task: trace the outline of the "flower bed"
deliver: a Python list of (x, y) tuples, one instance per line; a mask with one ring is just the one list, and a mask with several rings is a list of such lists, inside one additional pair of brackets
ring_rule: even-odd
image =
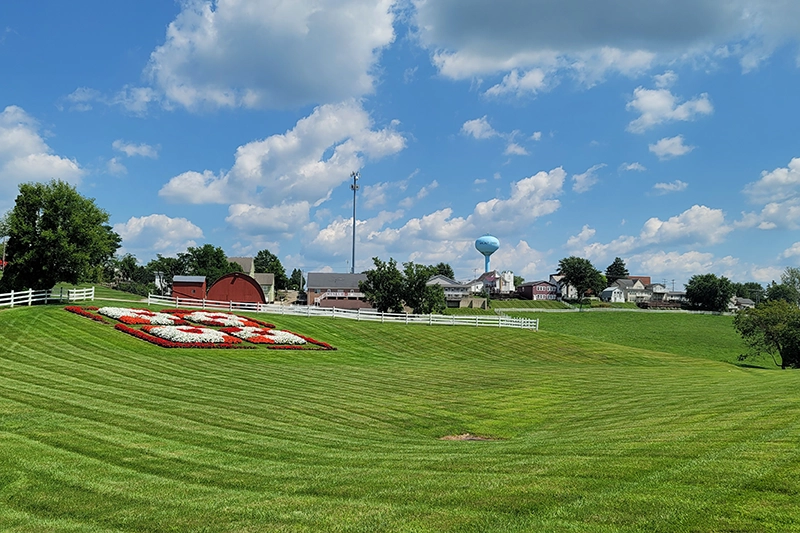
[(69, 312), (103, 323), (108, 323), (102, 316), (101, 317), (88, 311), (92, 310), (97, 310), (96, 306), (94, 309), (90, 308), (85, 309), (78, 306), (66, 306), (64, 309)]
[(109, 307), (102, 307), (97, 311), (102, 315), (112, 318), (129, 325), (188, 325), (187, 322), (178, 316), (165, 313), (154, 312), (144, 309), (129, 308)]
[(140, 330), (152, 335), (172, 342), (181, 343), (212, 343), (216, 344), (220, 343), (235, 344), (241, 343), (242, 339), (229, 335), (215, 329), (192, 326), (159, 326), (145, 325)]
[(184, 320), (208, 326), (227, 327), (257, 327), (272, 326), (265, 323), (245, 317), (241, 317), (236, 315), (217, 312), (196, 311), (181, 315)]
[[(123, 332), (161, 347), (170, 348), (202, 348), (206, 349), (229, 348), (246, 349), (255, 347), (241, 345), (227, 342), (223, 343), (205, 342), (178, 342), (172, 341), (159, 337), (150, 334), (145, 331), (133, 328), (123, 324), (116, 324), (115, 329)], [(235, 340), (240, 342), (238, 338)]]
[(267, 328), (247, 327), (231, 327), (220, 330), (226, 333), (252, 343), (261, 344), (300, 345), (306, 344), (306, 340), (290, 332)]

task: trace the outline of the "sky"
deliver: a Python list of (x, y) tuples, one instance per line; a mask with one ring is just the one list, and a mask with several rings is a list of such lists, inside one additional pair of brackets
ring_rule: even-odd
[(288, 270), (350, 272), (353, 201), (351, 172), (359, 172), (355, 271), (370, 269), (373, 257), (428, 264), (450, 262), (461, 281), (483, 271), (483, 259), (473, 244), (487, 232), (501, 240), (491, 267), (511, 271), (529, 281), (547, 279), (564, 256), (586, 257), (602, 272), (617, 256), (624, 259), (632, 275), (646, 275), (679, 291), (691, 275), (713, 272), (739, 282), (778, 280), (785, 267), (800, 265), (800, 2), (793, 0), (492, 0), (237, 0), (37, 1), (4, 0), (0, 12), (0, 214), (12, 208), (20, 182), (66, 180), (109, 213), (110, 223), (123, 239), (119, 253), (133, 253), (143, 264), (158, 254), (169, 256), (210, 242), (232, 256), (248, 256), (269, 248)]

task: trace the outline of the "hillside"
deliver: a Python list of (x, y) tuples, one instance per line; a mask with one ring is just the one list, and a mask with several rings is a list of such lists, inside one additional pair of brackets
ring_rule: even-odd
[[(269, 317), (281, 326), (335, 345), (338, 351), (200, 350), (159, 348), (53, 306), (0, 310), (0, 524), (13, 531), (505, 531), (786, 531), (798, 524), (800, 409), (798, 373), (739, 367), (704, 355), (720, 348), (696, 343), (692, 353), (672, 353), (603, 342), (543, 317), (541, 332), (486, 328), (386, 325), (341, 320)], [(468, 433), (492, 438), (488, 441), (443, 441), (440, 437)]]

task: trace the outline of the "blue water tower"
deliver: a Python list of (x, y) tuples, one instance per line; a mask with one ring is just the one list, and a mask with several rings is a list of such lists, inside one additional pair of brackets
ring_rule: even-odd
[(475, 243), (476, 248), (485, 258), (485, 272), (490, 272), (490, 256), (499, 249), (500, 244), (498, 239), (493, 236), (487, 234), (477, 239)]

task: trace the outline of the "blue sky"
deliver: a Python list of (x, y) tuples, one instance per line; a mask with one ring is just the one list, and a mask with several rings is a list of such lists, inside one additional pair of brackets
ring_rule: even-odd
[(425, 263), (450, 262), (460, 280), (470, 278), (484, 266), (473, 241), (486, 232), (501, 239), (491, 266), (534, 280), (547, 278), (562, 257), (579, 254), (603, 270), (619, 255), (633, 273), (680, 286), (693, 274), (713, 272), (741, 282), (777, 280), (783, 268), (800, 264), (800, 3), (788, 0), (679, 0), (644, 3), (632, 0), (494, 0), (339, 0), (335, 2), (262, 0), (84, 2), (0, 2), (0, 212), (11, 209), (19, 182), (64, 179), (107, 211), (126, 251), (144, 261), (210, 242), (232, 255), (251, 255), (266, 247), (278, 255), (287, 269), (349, 271), (352, 233), (351, 171), (361, 172), (355, 269), (369, 269), (372, 256)]

